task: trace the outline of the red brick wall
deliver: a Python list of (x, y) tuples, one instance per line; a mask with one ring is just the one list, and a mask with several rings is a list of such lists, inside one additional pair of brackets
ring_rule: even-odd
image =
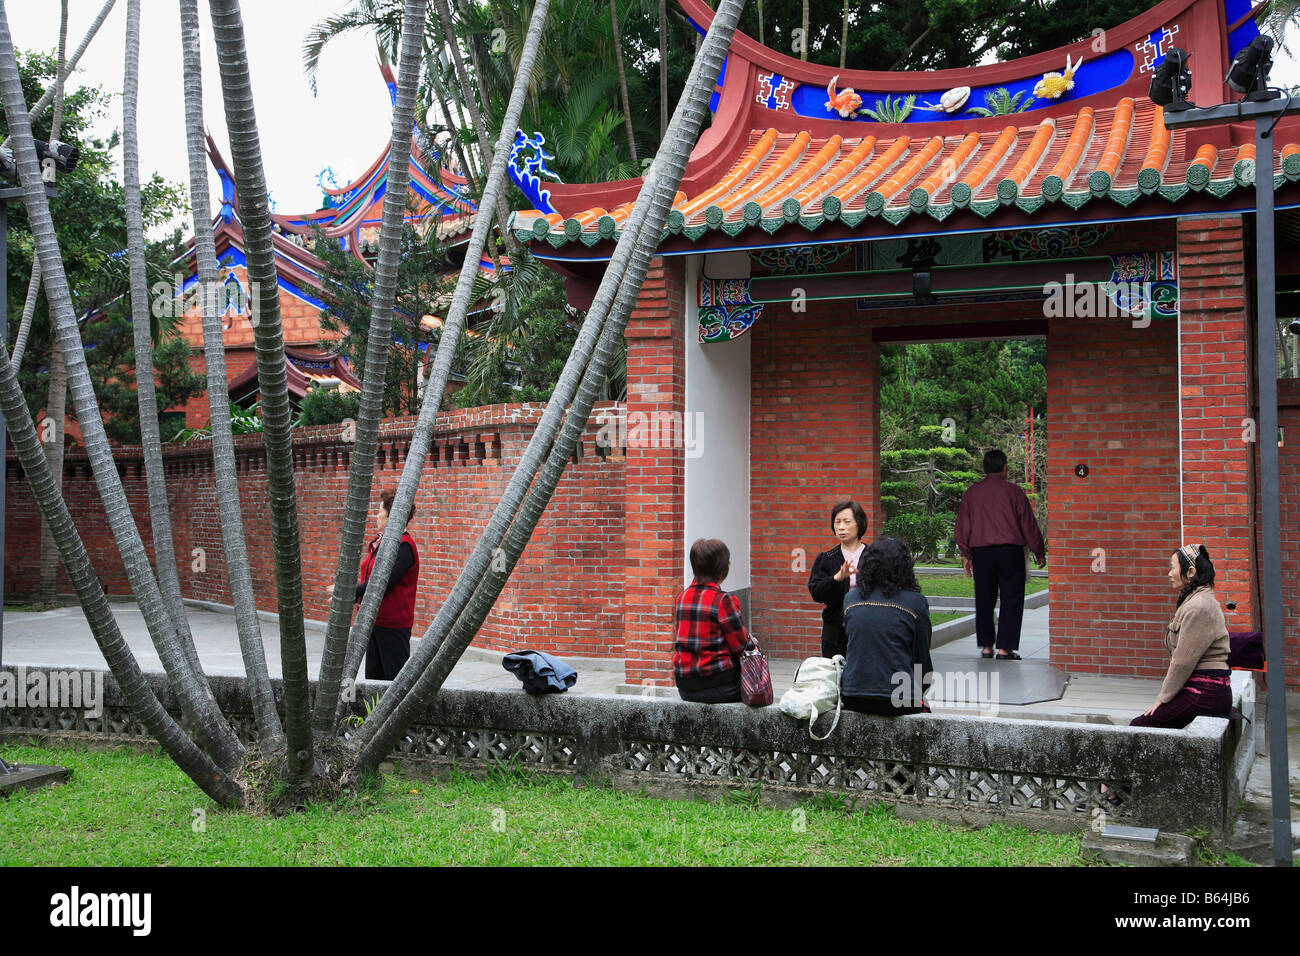
[[(475, 642), (479, 646), (502, 650), (526, 645), (571, 656), (623, 656), (623, 618), (617, 587), (592, 587), (624, 564), (623, 465), (619, 459), (602, 460), (594, 451), (595, 423), (584, 438), (579, 462), (570, 465), (522, 560)], [(427, 627), (486, 523), (540, 415), (540, 406), (507, 405), (466, 410), (442, 417), (417, 498), (411, 528), (420, 552), (421, 570), (415, 634)], [(324, 589), (333, 579), (347, 478), (347, 444), (338, 441), (341, 426), (320, 426), (295, 432), (295, 463), (307, 618), (323, 620), (329, 611)], [(186, 597), (230, 604), (209, 453), (194, 445), (167, 450), (166, 462), (176, 548)], [(259, 436), (236, 438), (245, 526), (254, 583), (262, 610), (276, 611), (264, 454)], [(99, 575), (112, 595), (130, 591), (83, 453), (73, 452), (66, 463), (64, 492)], [(20, 465), (11, 454), (7, 490), (6, 594), (23, 595), (33, 592), (37, 573), (37, 549), (18, 547), (17, 542), (38, 540), (39, 519)], [(373, 494), (399, 480), (414, 419), (395, 419), (384, 423)], [(138, 449), (123, 449), (118, 456), (129, 500), (146, 543), (151, 543), (145, 489)], [(206, 571), (193, 571), (193, 548), (205, 549)], [(71, 591), (64, 577), (60, 590)]]
[[(623, 581), (625, 609), (626, 675), (629, 683), (672, 685), (673, 608), (681, 586), (684, 538), (684, 449), (673, 447), (628, 447), (626, 463), (627, 497), (626, 501), (627, 539)], [(625, 332), (627, 348), (628, 414), (684, 414), (685, 389), (683, 260), (654, 259)]]
[(818, 553), (834, 545), (830, 508), (849, 497), (865, 505), (871, 525), (868, 540), (881, 533), (881, 519), (878, 513), (878, 349), (871, 339), (872, 322), (849, 301), (810, 303), (807, 313), (792, 313), (788, 305), (769, 305), (751, 330), (751, 551), (753, 624), (766, 650), (774, 656), (800, 658), (820, 653), (821, 608), (806, 590), (809, 571)]

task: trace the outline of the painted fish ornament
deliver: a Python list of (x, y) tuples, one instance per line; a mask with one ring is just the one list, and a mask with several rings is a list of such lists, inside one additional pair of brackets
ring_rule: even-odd
[(957, 87), (946, 92), (941, 98), (938, 104), (928, 103), (920, 104), (920, 109), (936, 112), (954, 113), (960, 110), (968, 101), (971, 91), (970, 87)]
[(1074, 75), (1083, 62), (1083, 55), (1077, 62), (1071, 63), (1071, 58), (1067, 54), (1067, 63), (1063, 73), (1053, 72), (1045, 73), (1042, 78), (1035, 86), (1033, 91), (1035, 98), (1058, 99), (1066, 92), (1074, 88)]
[(862, 104), (862, 98), (851, 88), (846, 88), (837, 92), (836, 85), (840, 74), (836, 74), (829, 83), (827, 89), (828, 101), (825, 105), (828, 111), (836, 112), (843, 118), (849, 118), (855, 114)]

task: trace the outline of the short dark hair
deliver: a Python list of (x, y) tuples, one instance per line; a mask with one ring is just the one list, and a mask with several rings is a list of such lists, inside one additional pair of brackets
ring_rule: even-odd
[(916, 579), (912, 553), (902, 541), (891, 537), (883, 537), (874, 541), (867, 547), (859, 561), (857, 575), (858, 590), (863, 597), (869, 596), (875, 588), (879, 588), (885, 596), (892, 597), (903, 590), (920, 591), (920, 586)]
[(867, 516), (863, 507), (854, 500), (845, 500), (838, 503), (832, 508), (830, 521), (832, 533), (834, 533), (834, 525), (836, 516), (843, 510), (851, 510), (856, 523), (859, 538), (866, 534), (868, 530)]
[[(381, 504), (384, 510), (391, 515), (393, 502), (394, 502), (397, 488), (389, 487), (381, 490)], [(408, 524), (414, 517), (415, 513), (414, 502), (412, 502), (411, 512), (408, 516)]]
[(986, 474), (990, 474), (1005, 471), (1007, 460), (1005, 453), (998, 449), (993, 449), (985, 453), (983, 460), (983, 468)]
[(726, 576), (729, 570), (730, 558), (729, 550), (723, 541), (716, 539), (698, 539), (693, 544), (690, 551), (690, 562), (696, 579), (702, 581), (721, 582)]

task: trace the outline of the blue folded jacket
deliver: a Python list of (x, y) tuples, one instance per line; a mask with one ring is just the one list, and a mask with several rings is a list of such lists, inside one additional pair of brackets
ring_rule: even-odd
[(503, 667), (514, 674), (522, 681), (525, 691), (531, 694), (557, 693), (564, 692), (576, 682), (577, 674), (575, 669), (560, 659), (546, 653), (530, 650), (523, 650), (508, 654), (502, 659)]

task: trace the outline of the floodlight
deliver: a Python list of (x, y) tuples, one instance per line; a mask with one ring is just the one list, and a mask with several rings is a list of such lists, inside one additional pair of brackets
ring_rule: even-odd
[(1187, 62), (1189, 55), (1183, 48), (1173, 47), (1166, 55), (1150, 81), (1148, 95), (1153, 102), (1165, 108), (1167, 112), (1186, 110), (1193, 106), (1186, 99), (1191, 80)]
[(1276, 98), (1280, 94), (1267, 89), (1269, 72), (1272, 65), (1273, 38), (1265, 35), (1259, 35), (1254, 38), (1249, 45), (1238, 52), (1225, 78), (1225, 82), (1233, 91), (1243, 94), (1250, 100), (1264, 100)]

